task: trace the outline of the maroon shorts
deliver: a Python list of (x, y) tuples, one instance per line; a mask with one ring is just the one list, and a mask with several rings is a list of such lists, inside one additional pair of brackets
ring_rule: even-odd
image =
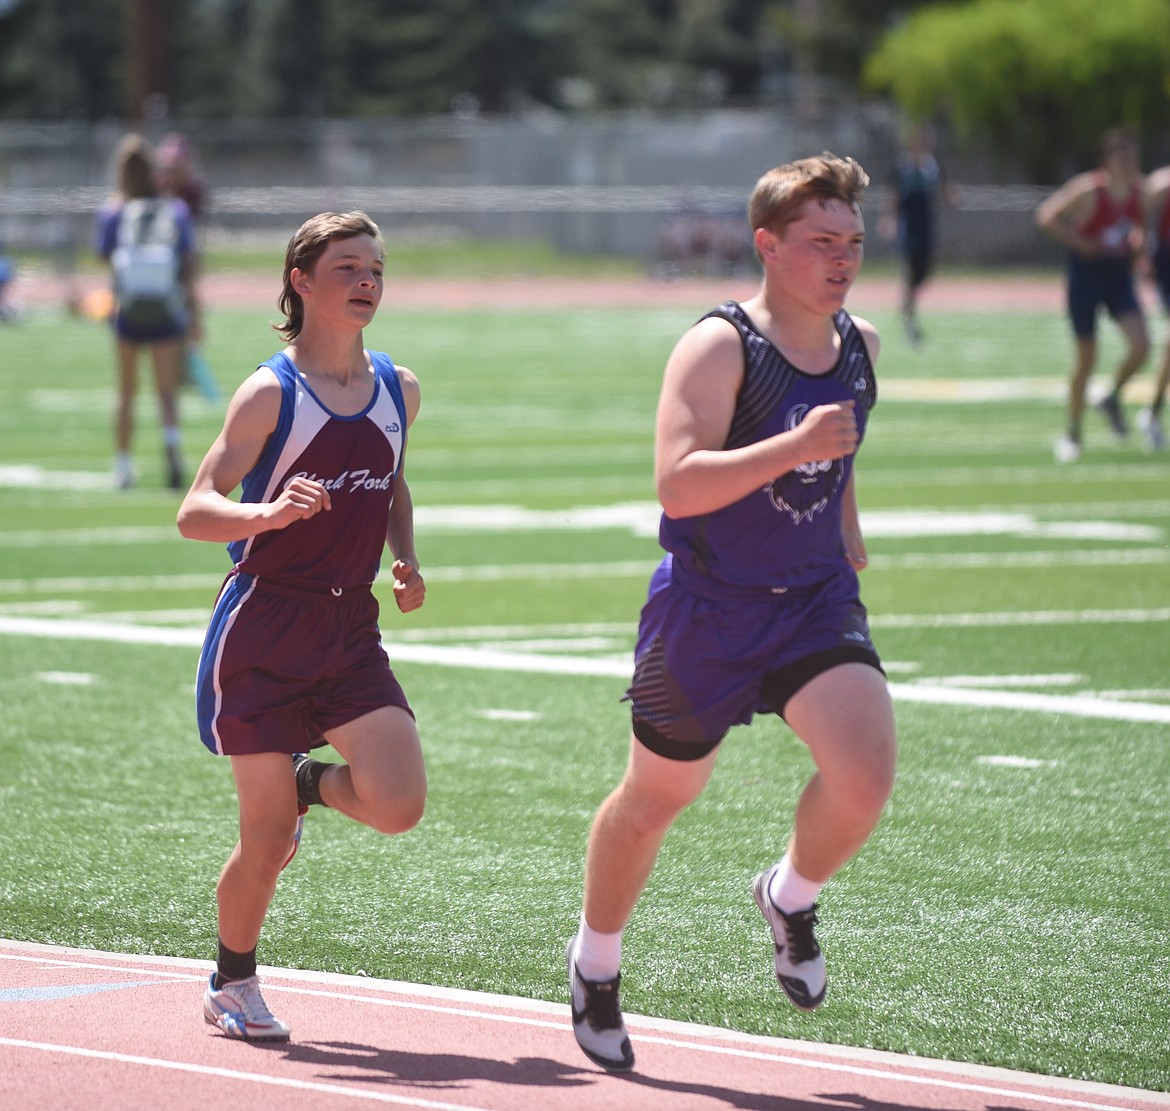
[(336, 596), (328, 590), (310, 592), (288, 589), (244, 575), (232, 575), (226, 581), (215, 606), (200, 657), (197, 680), (197, 713), (201, 740), (212, 752), (223, 755), (302, 751), (324, 744), (324, 733), (388, 705), (412, 712), (406, 697), (392, 671), (380, 637), (377, 600), (368, 588), (347, 589)]

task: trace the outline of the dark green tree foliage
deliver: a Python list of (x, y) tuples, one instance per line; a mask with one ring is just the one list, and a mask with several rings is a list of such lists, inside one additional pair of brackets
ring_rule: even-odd
[[(320, 0), (168, 0), (167, 97), (174, 118), (443, 114), (456, 106), (501, 113), (538, 102), (557, 108), (661, 105), (690, 106), (726, 100), (752, 102), (760, 75), (759, 28), (769, 0), (351, 0), (343, 5)], [(131, 0), (9, 0), (0, 2), (0, 115), (10, 118), (121, 117), (127, 115), (128, 27)]]
[(349, 4), (332, 4), (327, 0), (282, 0), (266, 9), (259, 23), (259, 33), (253, 36), (256, 71), (266, 77), (267, 93), (255, 91), (262, 108), (256, 115), (295, 117), (323, 115), (328, 111), (328, 80), (336, 59), (336, 39), (330, 13), (349, 9)]
[[(852, 82), (877, 31), (923, 0), (346, 0), (167, 0), (166, 98), (176, 119), (379, 116), (450, 112), (454, 107), (501, 113), (536, 103), (560, 109), (627, 107), (700, 107), (718, 103), (751, 104), (776, 93), (776, 79), (798, 54), (824, 72)], [(128, 23), (134, 0), (0, 0), (0, 115), (9, 118), (116, 118), (128, 115)]]
[(960, 0), (771, 0), (762, 17), (762, 28), (784, 44), (785, 55), (791, 59), (802, 55), (813, 73), (838, 80), (850, 88), (855, 88), (869, 54), (877, 41), (903, 21), (909, 13), (927, 6), (936, 8), (952, 5)]
[(948, 116), (961, 134), (990, 140), (1024, 160), (1039, 181), (1055, 181), (1096, 161), (1101, 132), (1120, 122), (1134, 126), (1150, 140), (1166, 132), (1170, 91), (1170, 2), (1162, 0), (1020, 0), (975, 0), (957, 7), (924, 9), (883, 40), (864, 70), (869, 89), (893, 95), (909, 114), (922, 118)]
[(123, 110), (125, 78), (124, 4), (114, 0), (24, 0), (8, 5), (0, 23), (0, 110), (5, 116), (38, 119), (97, 118)]
[(548, 100), (562, 52), (556, 22), (547, 18), (544, 5), (526, 0), (357, 0), (345, 5), (329, 5), (332, 39), (336, 45), (329, 80), (327, 106), (331, 113), (347, 115), (394, 115), (449, 112), (454, 104), (471, 103), (488, 112), (507, 111), (531, 100)]
[(251, 79), (258, 63), (251, 46), (259, 37), (254, 33), (258, 18), (257, 6), (247, 0), (224, 0), (208, 3), (197, 0), (172, 0), (171, 39), (172, 72), (171, 107), (176, 114), (209, 119), (226, 118), (236, 115), (263, 115), (257, 104), (257, 98), (263, 96), (262, 81)]

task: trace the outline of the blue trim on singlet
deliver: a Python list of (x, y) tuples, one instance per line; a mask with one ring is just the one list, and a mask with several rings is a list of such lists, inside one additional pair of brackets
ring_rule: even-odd
[[(350, 415), (336, 414), (324, 404), (284, 352), (278, 352), (259, 366), (275, 374), (281, 389), (281, 404), (276, 426), (263, 448), (256, 462), (241, 483), (241, 503), (258, 503), (263, 499), (272, 477), (273, 470), (280, 457), (293, 426), (297, 388), (302, 386), (331, 419), (343, 422), (364, 420), (378, 399), (378, 388), (374, 389), (368, 404), (358, 413)], [(407, 447), (408, 424), (405, 402), (397, 370), (391, 358), (385, 353), (370, 350), (369, 354), (376, 378), (390, 393), (402, 425), (402, 447), (395, 464), (395, 479), (401, 470)], [(228, 544), (227, 549), (234, 563), (240, 563), (246, 552), (248, 540), (244, 539)]]

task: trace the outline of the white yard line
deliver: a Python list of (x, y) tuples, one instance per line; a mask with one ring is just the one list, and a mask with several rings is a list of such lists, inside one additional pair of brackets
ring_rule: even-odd
[[(1102, 698), (1090, 694), (1058, 695), (1035, 693), (1013, 689), (982, 689), (947, 685), (945, 680), (890, 684), (895, 699), (908, 702), (1002, 709), (1122, 721), (1170, 724), (1170, 705)], [(443, 645), (416, 643), (394, 643), (391, 652), (394, 662), (486, 670), (601, 677), (628, 680), (631, 669), (628, 654), (595, 657), (501, 650), (470, 645)], [(56, 640), (79, 640), (195, 648), (201, 644), (203, 634), (201, 629), (163, 628), (87, 620), (0, 616), (0, 635), (47, 637)], [(1069, 623), (1077, 622), (1077, 614), (1068, 614)], [(1165, 621), (1166, 614), (1146, 619)], [(1097, 621), (1105, 618), (1104, 610), (1096, 614)]]

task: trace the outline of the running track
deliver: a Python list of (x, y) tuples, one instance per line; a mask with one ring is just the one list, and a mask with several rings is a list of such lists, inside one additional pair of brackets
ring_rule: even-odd
[[(849, 1111), (1151, 1111), (1170, 1108), (1168, 1095), (810, 1043), (743, 1036), (720, 1030), (627, 1016), (638, 1059), (635, 1074), (611, 1077), (586, 1062), (570, 1036), (568, 1006), (319, 973), (264, 969), (265, 994), (271, 1006), (294, 1028), (290, 1045), (248, 1045), (228, 1040), (202, 1021), (200, 1003), (209, 964), (179, 959), (139, 957), (0, 941), (0, 1111), (205, 1111), (210, 1106), (318, 1111), (396, 1106), (436, 1111), (813, 1111), (821, 1107)], [(437, 308), (707, 304), (755, 292), (754, 282), (387, 282), (386, 305)], [(1060, 280), (940, 278), (928, 287), (923, 308), (1061, 312)], [(273, 307), (279, 289), (275, 279), (216, 274), (201, 283), (208, 303)], [(29, 306), (60, 304), (66, 291), (59, 280), (26, 275), (16, 293)], [(852, 301), (859, 311), (896, 306), (897, 282), (860, 280)], [(74, 294), (105, 285), (97, 278), (74, 283)]]
[(201, 995), (210, 964), (191, 960), (132, 956), (0, 940), (0, 1108), (39, 1111), (205, 1111), (210, 1107), (332, 1111), (390, 1106), (443, 1111), (843, 1111), (1149, 1111), (1170, 1108), (1170, 1095), (802, 1042), (746, 1036), (720, 1030), (627, 1016), (638, 1057), (638, 1070), (623, 1077), (606, 1075), (581, 1056), (570, 1033), (568, 1006), (323, 973), (263, 969), (267, 1002), (293, 1027), (293, 1041), (284, 1045), (247, 1044), (228, 1039), (202, 1021)]
[[(758, 291), (758, 278), (659, 280), (647, 278), (619, 278), (597, 279), (504, 277), (480, 280), (400, 278), (392, 274), (386, 280), (382, 312), (420, 309), (436, 310), (570, 308), (588, 309), (685, 307), (694, 312), (730, 297), (744, 300)], [(925, 285), (921, 303), (922, 311), (1049, 312), (1055, 316), (1064, 313), (1063, 276), (1038, 277), (1005, 272), (992, 277), (940, 275)], [(200, 298), (210, 307), (250, 308), (274, 315), (280, 290), (279, 260), (273, 272), (262, 275), (213, 270), (200, 279)], [(41, 272), (19, 274), (11, 289), (16, 302), (38, 309), (63, 306), (68, 296), (81, 300), (86, 294), (108, 289), (108, 278), (97, 272), (66, 279)], [(860, 314), (898, 308), (901, 295), (898, 278), (868, 277), (863, 272), (850, 295), (850, 309)], [(1148, 283), (1142, 283), (1141, 292), (1153, 311), (1155, 302)]]

